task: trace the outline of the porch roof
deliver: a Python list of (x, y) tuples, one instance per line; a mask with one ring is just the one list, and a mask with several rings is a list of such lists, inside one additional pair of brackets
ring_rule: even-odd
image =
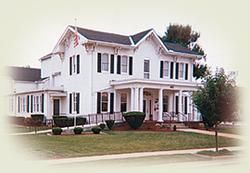
[(110, 81), (110, 85), (115, 89), (123, 89), (133, 87), (139, 87), (157, 89), (162, 89), (175, 90), (179, 90), (194, 91), (198, 89), (198, 88), (202, 86), (201, 83), (195, 82), (186, 81), (168, 80), (159, 80), (141, 79), (129, 79), (125, 80), (114, 80)]

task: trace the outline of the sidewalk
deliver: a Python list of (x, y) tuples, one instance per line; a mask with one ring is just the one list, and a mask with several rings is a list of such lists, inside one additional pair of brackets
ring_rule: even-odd
[[(215, 133), (214, 131), (210, 131), (195, 129), (177, 129), (177, 131), (186, 132), (190, 132), (202, 134), (211, 135), (213, 135), (214, 137)], [(234, 134), (224, 133), (218, 132), (218, 136), (223, 137), (238, 139), (244, 139), (243, 136)]]
[[(118, 159), (138, 158), (140, 157), (159, 156), (167, 155), (184, 154), (195, 154), (200, 151), (207, 150), (215, 150), (215, 148), (203, 148), (201, 149), (196, 149), (178, 150), (165, 151), (147, 152), (134, 153), (122, 154), (114, 154), (110, 155), (94, 156), (85, 157), (69, 158), (62, 159), (46, 160), (42, 160), (36, 162), (52, 165), (63, 164), (79, 163), (93, 161), (107, 160)], [(238, 151), (242, 149), (242, 147), (222, 147), (219, 149), (226, 149), (232, 151)]]

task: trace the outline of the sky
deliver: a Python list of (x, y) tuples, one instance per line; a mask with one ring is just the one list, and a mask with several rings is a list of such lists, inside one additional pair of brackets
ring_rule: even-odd
[(229, 71), (237, 71), (239, 74), (238, 79), (243, 86), (247, 83), (243, 81), (247, 76), (244, 71), (248, 69), (243, 67), (247, 62), (249, 33), (250, 28), (248, 19), (249, 13), (247, 1), (241, 0), (236, 1), (194, 0), (184, 1), (186, 0), (125, 0), (72, 0), (68, 1), (64, 0), (53, 0), (33, 1), (29, 0), (15, 1), (10, 0), (2, 3), (0, 8), (1, 30), (0, 36), (1, 40), (0, 46), (3, 58), (2, 65), (10, 65), (40, 67), (39, 58), (51, 52), (53, 48), (67, 26), (68, 25), (74, 25), (76, 17), (77, 19), (77, 25), (85, 28), (116, 33), (121, 34), (130, 35), (153, 27), (161, 37), (164, 33), (169, 23), (174, 23), (187, 25), (191, 25), (194, 30), (199, 32), (201, 36), (199, 40), (200, 44), (207, 54), (207, 64), (213, 68), (218, 67), (222, 67)]

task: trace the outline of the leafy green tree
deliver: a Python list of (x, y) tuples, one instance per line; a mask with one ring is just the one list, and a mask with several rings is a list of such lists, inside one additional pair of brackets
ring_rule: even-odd
[[(164, 36), (161, 38), (163, 42), (177, 43), (197, 53), (205, 58), (206, 56), (205, 52), (197, 42), (200, 37), (200, 33), (197, 32), (192, 30), (192, 27), (189, 25), (183, 26), (185, 25), (175, 24), (169, 24), (169, 26), (168, 26)], [(194, 75), (195, 78), (196, 76), (196, 79), (203, 78), (208, 74), (208, 70), (206, 65), (195, 64)]]
[(203, 83), (203, 87), (202, 87), (197, 91), (193, 93), (193, 101), (201, 115), (205, 126), (210, 128), (214, 128), (215, 132), (216, 146), (216, 151), (218, 151), (218, 131), (217, 126), (222, 122), (228, 121), (232, 121), (236, 120), (237, 115), (238, 111), (239, 98), (237, 92), (237, 88), (234, 79), (230, 79), (228, 75), (227, 76), (222, 68), (214, 75), (208, 75), (205, 79)]

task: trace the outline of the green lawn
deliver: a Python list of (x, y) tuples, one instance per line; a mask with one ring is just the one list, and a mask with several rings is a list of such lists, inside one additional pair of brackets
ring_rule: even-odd
[[(178, 132), (144, 132), (140, 131), (136, 132), (132, 131), (120, 132), (115, 132), (111, 131), (104, 134), (96, 135), (83, 135), (61, 136), (33, 135), (17, 136), (17, 137), (24, 141), (25, 147), (23, 147), (24, 151), (26, 149), (36, 155), (40, 156), (44, 156), (47, 158), (55, 158), (76, 157), (83, 156), (100, 155), (120, 153), (142, 152), (171, 150), (184, 149), (199, 148), (214, 147), (215, 140), (213, 136), (192, 133)], [(236, 140), (227, 138), (219, 137), (219, 146), (234, 146), (238, 144)]]
[(241, 132), (241, 128), (239, 127), (233, 126), (230, 126), (226, 127), (219, 127), (218, 131), (224, 133), (236, 134), (240, 134)]

